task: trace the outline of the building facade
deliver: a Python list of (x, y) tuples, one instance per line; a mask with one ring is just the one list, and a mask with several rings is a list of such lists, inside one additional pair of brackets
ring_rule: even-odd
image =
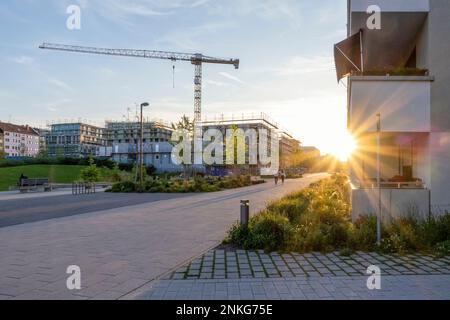
[(0, 159), (2, 156), (6, 156), (6, 154), (4, 152), (4, 134), (2, 129), (0, 129)]
[(96, 156), (98, 153), (101, 147), (105, 145), (104, 132), (104, 128), (82, 123), (63, 123), (61, 124), (52, 124), (50, 127), (50, 132), (47, 132), (45, 141), (48, 154), (51, 157), (60, 157), (79, 158), (88, 157), (89, 155)]
[[(147, 166), (154, 166), (158, 172), (182, 172), (182, 167), (173, 163), (171, 158), (172, 146), (170, 142), (173, 130), (169, 125), (161, 122), (151, 121), (146, 121), (143, 125), (143, 144), (144, 164)], [(140, 146), (141, 126), (140, 122), (107, 122), (106, 125), (105, 137), (108, 145), (100, 155), (110, 157), (114, 162), (133, 164), (137, 163), (139, 156)]]
[(285, 169), (292, 167), (295, 163), (295, 159), (292, 158), (293, 155), (298, 153), (301, 149), (300, 145), (300, 141), (296, 139), (289, 133), (285, 131), (281, 131), (279, 137), (280, 164), (280, 168)]
[(0, 122), (0, 136), (3, 138), (0, 138), (3, 142), (0, 142), (3, 146), (3, 150), (5, 153), (6, 157), (35, 157), (39, 152), (39, 135), (34, 129), (27, 125), (26, 126), (16, 125), (8, 123), (4, 123)]
[[(225, 140), (227, 130), (239, 129), (246, 133), (248, 129), (253, 129), (257, 134), (256, 138), (245, 135), (245, 144), (246, 148), (245, 153), (245, 165), (227, 165), (226, 162), (227, 155), (225, 143), (224, 144), (223, 161), (225, 165), (218, 165), (206, 166), (206, 172), (215, 175), (242, 174), (260, 175), (268, 169), (271, 165), (262, 165), (258, 160), (258, 164), (251, 164), (249, 150), (256, 150), (256, 158), (260, 160), (260, 152), (259, 145), (261, 131), (264, 130), (268, 133), (267, 139), (268, 143), (266, 151), (267, 155), (277, 160), (279, 168), (284, 164), (282, 159), (288, 159), (290, 153), (295, 149), (299, 142), (290, 135), (281, 129), (279, 124), (264, 113), (257, 113), (238, 116), (226, 117), (222, 116), (209, 120), (202, 121), (202, 130), (204, 132), (210, 129), (218, 129), (222, 134)], [(272, 157), (271, 142), (273, 134), (278, 142), (278, 157)], [(255, 138), (251, 147), (249, 144), (251, 138)], [(234, 163), (237, 163), (236, 155)]]
[[(416, 0), (412, 1), (386, 0), (348, 0), (348, 39), (335, 46), (336, 67), (339, 77), (348, 76), (348, 127), (357, 140), (358, 148), (350, 162), (352, 187), (353, 215), (355, 219), (362, 214), (377, 213), (380, 205), (383, 219), (412, 214), (422, 217), (440, 213), (450, 209), (450, 92), (449, 88), (450, 64), (448, 57), (450, 51), (449, 30), (450, 2), (446, 0)], [(369, 28), (368, 20), (374, 13), (367, 14), (368, 5), (377, 5), (381, 10), (380, 29)], [(378, 171), (382, 182), (378, 186)], [(378, 187), (381, 187), (381, 197), (378, 196)]]

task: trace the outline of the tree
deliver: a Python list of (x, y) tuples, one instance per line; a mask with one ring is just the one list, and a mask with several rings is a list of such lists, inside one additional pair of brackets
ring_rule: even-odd
[(6, 157), (6, 153), (2, 150), (0, 150), (0, 161), (5, 159)]
[(194, 129), (194, 123), (193, 119), (192, 122), (189, 117), (185, 115), (183, 115), (181, 119), (176, 123), (172, 123), (172, 128), (175, 130), (184, 130), (188, 132), (193, 133)]
[[(174, 130), (181, 131), (189, 133), (189, 136), (192, 138), (194, 131), (194, 121), (189, 118), (188, 116), (184, 115), (183, 115), (181, 119), (176, 123), (172, 123), (172, 127)], [(182, 163), (183, 167), (184, 179), (186, 180), (188, 179), (189, 165), (190, 164)], [(178, 143), (179, 141), (176, 142), (172, 141), (172, 143)], [(180, 154), (181, 157), (183, 157), (183, 154)]]
[(92, 156), (89, 156), (89, 166), (82, 170), (81, 171), (81, 179), (85, 182), (95, 182), (99, 181), (100, 177), (100, 173), (95, 163), (95, 161)]

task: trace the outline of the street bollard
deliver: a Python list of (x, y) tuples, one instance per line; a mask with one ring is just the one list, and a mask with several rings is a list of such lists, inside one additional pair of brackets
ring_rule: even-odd
[(240, 219), (241, 225), (246, 226), (247, 228), (249, 221), (249, 200), (241, 200), (240, 215)]

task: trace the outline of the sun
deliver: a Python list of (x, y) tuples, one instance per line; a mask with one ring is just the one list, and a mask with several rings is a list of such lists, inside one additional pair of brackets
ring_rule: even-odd
[(334, 144), (332, 148), (333, 149), (331, 152), (335, 157), (342, 161), (347, 161), (356, 149), (356, 142), (353, 136), (347, 131), (344, 132), (344, 133), (335, 139), (334, 140)]

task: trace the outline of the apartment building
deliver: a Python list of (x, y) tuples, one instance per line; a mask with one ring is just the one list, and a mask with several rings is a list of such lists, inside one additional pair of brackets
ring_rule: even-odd
[(104, 132), (103, 128), (83, 123), (62, 123), (58, 124), (52, 124), (50, 127), (50, 132), (46, 132), (46, 140), (45, 141), (48, 155), (52, 157), (60, 157), (79, 158), (86, 157), (90, 155), (96, 156), (98, 154), (100, 147), (105, 145)]
[[(348, 0), (348, 38), (334, 46), (338, 80), (348, 76), (348, 126), (357, 141), (358, 148), (350, 162), (350, 170), (352, 186), (353, 219), (362, 214), (376, 213), (381, 203), (383, 219), (409, 214), (424, 217), (450, 210), (450, 61), (448, 57), (450, 50), (450, 1), (444, 0)], [(374, 27), (374, 5), (381, 9), (380, 29)], [(382, 182), (378, 186), (378, 171)], [(377, 188), (381, 187), (381, 198)]]
[(2, 129), (0, 129), (0, 158), (5, 155), (4, 152), (4, 134)]
[(36, 156), (39, 152), (39, 136), (37, 132), (32, 128), (28, 125), (24, 126), (7, 123), (0, 122), (0, 147), (5, 153), (6, 157), (32, 157)]
[(40, 154), (47, 154), (47, 137), (50, 133), (51, 132), (50, 129), (42, 128), (34, 128), (34, 129), (39, 135), (39, 146)]
[[(160, 121), (145, 121), (143, 124), (143, 143), (144, 163), (148, 166), (152, 165), (156, 168), (158, 172), (178, 172), (182, 171), (182, 167), (174, 164), (171, 157), (172, 147), (170, 143), (173, 130), (169, 125)], [(106, 122), (105, 138), (107, 142), (105, 151), (99, 155), (109, 157), (113, 160), (119, 163), (136, 163), (139, 158), (141, 129), (141, 122), (135, 122), (126, 121), (122, 122)]]
[(301, 147), (300, 146), (300, 141), (294, 138), (290, 132), (284, 131), (280, 131), (279, 138), (280, 168), (285, 169), (290, 167), (294, 164), (294, 160), (292, 156), (300, 151)]
[[(227, 116), (218, 116), (212, 119), (207, 119), (202, 122), (202, 127), (203, 133), (209, 129), (217, 129), (221, 131), (222, 135), (225, 139), (227, 130), (234, 129), (241, 129), (245, 133), (249, 129), (254, 129), (257, 133), (256, 141), (259, 142), (261, 130), (266, 130), (268, 134), (267, 138), (268, 142), (267, 149), (267, 153), (270, 157), (272, 152), (270, 142), (273, 134), (277, 135), (279, 151), (280, 152), (278, 160), (280, 163), (280, 159), (288, 159), (288, 155), (296, 148), (295, 142), (298, 142), (290, 134), (283, 130), (279, 124), (264, 113), (254, 113), (252, 114), (247, 114)], [(246, 136), (246, 165), (220, 165), (206, 166), (206, 172), (215, 175), (240, 174), (245, 174), (260, 175), (268, 166), (259, 164), (250, 164), (249, 151), (256, 147), (257, 151), (256, 159), (259, 159), (259, 149), (257, 145), (249, 146), (249, 136)], [(225, 144), (223, 155), (225, 164), (227, 155)]]

